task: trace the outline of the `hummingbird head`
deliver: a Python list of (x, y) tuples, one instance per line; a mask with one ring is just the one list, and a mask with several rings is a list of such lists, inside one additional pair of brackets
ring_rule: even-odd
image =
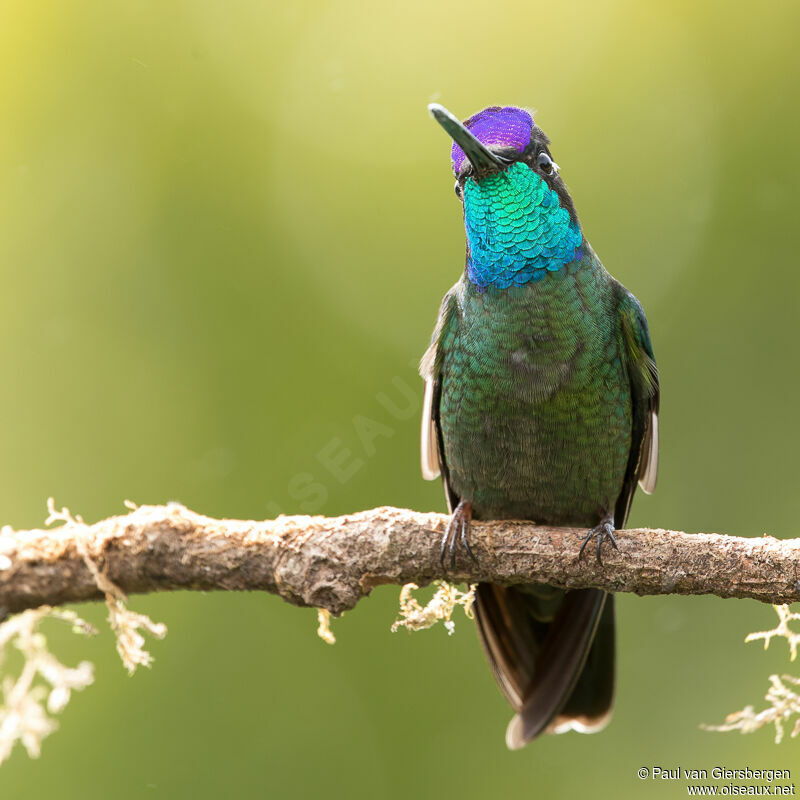
[(504, 288), (540, 279), (581, 257), (582, 236), (573, 203), (549, 149), (549, 139), (526, 110), (511, 106), (486, 108), (462, 123), (440, 104), (430, 104), (429, 111), (453, 140), (451, 162), (456, 179), (455, 190), (463, 205), (468, 248), (467, 269), (470, 280), (482, 291), (491, 285)]

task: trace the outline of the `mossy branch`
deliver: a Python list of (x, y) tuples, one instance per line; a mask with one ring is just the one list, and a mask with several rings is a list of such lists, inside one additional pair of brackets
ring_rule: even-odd
[(604, 544), (602, 565), (588, 551), (581, 560), (577, 554), (585, 531), (506, 521), (473, 524), (469, 540), (477, 561), (460, 552), (455, 568), (446, 571), (440, 563), (440, 541), (449, 519), (446, 515), (383, 507), (335, 518), (294, 516), (265, 521), (216, 520), (193, 512), (177, 504), (135, 507), (130, 513), (89, 524), (69, 518), (62, 527), (48, 530), (14, 531), (7, 527), (0, 532), (0, 615), (34, 608), (103, 598), (92, 564), (125, 594), (183, 589), (272, 592), (295, 604), (320, 608), (338, 614), (352, 607), (378, 584), (424, 584), (441, 577), (453, 581), (501, 583), (543, 582), (567, 588), (593, 587), (642, 595), (673, 594), (710, 594), (779, 604), (800, 601), (800, 539), (780, 540), (767, 536), (752, 538), (652, 529), (633, 529), (617, 532), (618, 552)]

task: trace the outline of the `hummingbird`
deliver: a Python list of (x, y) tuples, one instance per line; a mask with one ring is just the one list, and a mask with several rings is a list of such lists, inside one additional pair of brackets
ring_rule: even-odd
[[(458, 544), (470, 555), (469, 530), (471, 520), (526, 519), (545, 525), (587, 528), (577, 556), (594, 540), (599, 561), (605, 540), (616, 549), (614, 530), (624, 527), (637, 484), (648, 494), (655, 489), (658, 457), (659, 379), (646, 318), (639, 301), (607, 271), (585, 237), (572, 200), (550, 150), (550, 140), (525, 108), (490, 106), (462, 122), (441, 105), (431, 104), (428, 111), (452, 138), (451, 164), (467, 237), (464, 273), (443, 299), (432, 339), (419, 367), (425, 386), (421, 441), (422, 474), (427, 479), (442, 478), (451, 519), (441, 543), (442, 563), (447, 554), (453, 566)], [(516, 750), (543, 733), (596, 732), (607, 725), (612, 711), (615, 665), (614, 597), (599, 589), (566, 590), (543, 584), (504, 586), (482, 583), (476, 589), (474, 612), (480, 639), (498, 685), (515, 712), (505, 733), (508, 747)]]

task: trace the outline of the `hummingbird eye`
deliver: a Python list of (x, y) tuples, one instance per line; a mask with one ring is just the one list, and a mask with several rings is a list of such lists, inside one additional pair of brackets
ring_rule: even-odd
[(550, 175), (558, 171), (558, 166), (546, 152), (540, 152), (536, 160), (536, 165), (538, 169), (548, 175)]
[(457, 180), (454, 187), (455, 195), (460, 199), (462, 195), (462, 192), (460, 184)]

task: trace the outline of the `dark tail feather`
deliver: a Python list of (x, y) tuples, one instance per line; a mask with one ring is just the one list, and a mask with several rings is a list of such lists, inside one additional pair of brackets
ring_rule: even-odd
[[(513, 749), (520, 747), (546, 730), (557, 732), (568, 729), (595, 730), (608, 715), (613, 691), (613, 606), (603, 614), (607, 593), (592, 589), (564, 592), (549, 586), (501, 587), (489, 584), (479, 584), (475, 608), (479, 634), (498, 683), (517, 714), (510, 723), (507, 734), (507, 745)], [(595, 649), (592, 643), (602, 615), (603, 633)], [(581, 680), (585, 664), (589, 668)]]
[(594, 639), (583, 669), (573, 690), (564, 706), (548, 727), (547, 732), (558, 733), (574, 730), (585, 733), (600, 731), (610, 719), (614, 693), (615, 663), (615, 616), (613, 595), (608, 595), (597, 628)]

